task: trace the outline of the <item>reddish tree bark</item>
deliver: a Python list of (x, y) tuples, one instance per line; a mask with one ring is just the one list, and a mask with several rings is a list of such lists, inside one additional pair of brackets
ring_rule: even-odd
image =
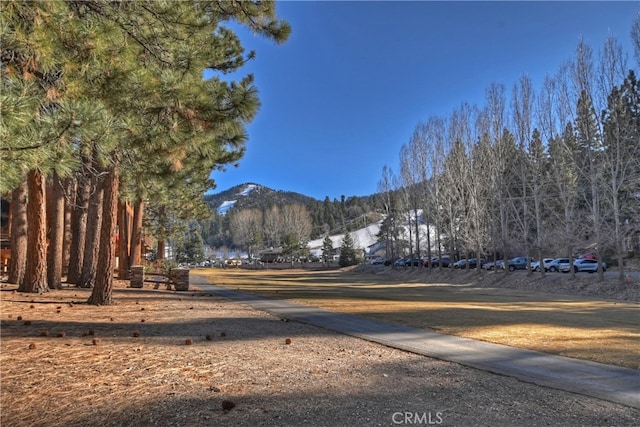
[(91, 184), (89, 176), (85, 173), (84, 175), (79, 175), (77, 179), (77, 186), (76, 201), (73, 209), (71, 230), (72, 232), (72, 238), (70, 248), (69, 269), (68, 267), (67, 282), (77, 284), (80, 278), (84, 261), (84, 248), (86, 237), (89, 199), (91, 192)]
[(117, 227), (117, 223), (119, 180), (117, 168), (113, 167), (109, 172), (104, 188), (103, 210), (98, 258), (98, 262), (96, 268), (96, 275), (95, 284), (88, 302), (89, 304), (98, 305), (108, 305), (113, 303), (112, 295), (115, 258), (115, 235)]
[[(166, 242), (164, 232), (161, 232), (161, 234), (158, 238), (157, 245), (157, 260), (164, 260), (165, 258)], [(166, 220), (166, 211), (164, 206), (160, 206), (159, 211), (159, 220), (162, 225)]]
[(39, 170), (31, 170), (28, 174), (27, 184), (28, 188), (27, 217), (28, 230), (27, 231), (27, 257), (25, 275), (24, 281), (19, 287), (18, 291), (23, 292), (42, 293), (48, 291), (47, 281), (46, 232), (46, 210), (45, 187), (45, 177)]
[(118, 244), (118, 275), (119, 279), (126, 280), (130, 279), (129, 269), (130, 271), (129, 240), (129, 221), (127, 212), (128, 202), (119, 203), (118, 235), (119, 239)]
[(93, 287), (96, 276), (96, 269), (98, 252), (100, 241), (100, 229), (102, 220), (103, 208), (104, 178), (97, 176), (93, 176), (91, 180), (92, 184), (92, 191), (89, 201), (84, 248), (83, 263), (80, 276), (76, 282), (77, 287), (87, 288)]
[(144, 202), (143, 200), (139, 200), (136, 204), (134, 208), (133, 229), (131, 247), (131, 265), (141, 265), (142, 243), (142, 230), (143, 224)]
[(159, 239), (157, 243), (157, 259), (160, 260), (164, 260), (165, 258), (165, 252), (166, 244), (164, 239)]
[(70, 250), (72, 239), (72, 220), (73, 206), (75, 202), (75, 180), (72, 178), (67, 178), (65, 182), (65, 200), (64, 223), (63, 253), (62, 258), (62, 272), (63, 276), (68, 274), (70, 259)]
[(51, 208), (49, 228), (50, 226), (50, 232), (47, 259), (48, 266), (47, 270), (48, 284), (49, 288), (54, 289), (62, 289), (62, 283), (63, 242), (64, 238), (64, 210), (65, 204), (64, 189), (57, 173), (54, 171), (51, 188), (52, 195), (50, 204)]
[(8, 278), (9, 283), (21, 285), (24, 279), (26, 267), (27, 251), (27, 181), (25, 180), (12, 192), (11, 209), (11, 234), (10, 238), (11, 246), (11, 257), (9, 265)]

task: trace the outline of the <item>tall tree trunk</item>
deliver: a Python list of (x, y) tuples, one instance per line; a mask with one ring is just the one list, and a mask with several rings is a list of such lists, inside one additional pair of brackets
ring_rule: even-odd
[(165, 260), (166, 240), (166, 234), (165, 236), (166, 229), (164, 226), (166, 222), (166, 210), (165, 206), (160, 206), (158, 213), (160, 224), (162, 224), (162, 229), (165, 230), (159, 234), (157, 245), (157, 260)]
[(118, 210), (119, 214), (118, 225), (118, 244), (117, 242), (118, 250), (118, 278), (122, 280), (128, 280), (130, 277), (129, 273), (130, 267), (130, 256), (129, 252), (130, 238), (129, 228), (128, 207), (128, 202), (123, 202), (119, 204)]
[(543, 254), (543, 224), (541, 202), (540, 192), (536, 186), (536, 190), (534, 190), (534, 206), (536, 222), (536, 245), (537, 247), (540, 270), (540, 275), (544, 278), (546, 273), (545, 268)]
[(87, 288), (94, 286), (96, 275), (96, 270), (101, 222), (102, 222), (102, 215), (104, 186), (102, 177), (95, 176), (91, 179), (93, 192), (90, 196), (84, 249), (84, 256), (81, 274), (76, 284), (78, 287)]
[(64, 223), (63, 253), (62, 256), (62, 273), (64, 276), (68, 275), (70, 260), (70, 251), (72, 239), (72, 219), (73, 207), (75, 203), (75, 181), (72, 177), (65, 180), (65, 200)]
[(140, 265), (142, 261), (141, 259), (142, 249), (142, 232), (143, 224), (144, 204), (144, 200), (141, 198), (134, 207), (133, 229), (132, 233), (131, 250), (131, 265)]
[(50, 233), (47, 257), (47, 268), (48, 286), (52, 289), (62, 289), (62, 258), (64, 234), (64, 208), (65, 204), (64, 189), (57, 173), (54, 172), (51, 186), (52, 194), (50, 206), (51, 206), (50, 219), (49, 228), (50, 226)]
[(567, 247), (567, 253), (569, 257), (570, 265), (570, 270), (571, 280), (575, 279), (576, 275), (575, 271), (573, 267), (573, 255), (574, 249), (573, 242), (573, 238), (571, 235), (572, 227), (573, 223), (570, 221), (572, 220), (571, 216), (571, 212), (568, 207), (565, 206), (565, 235), (570, 236), (571, 242)]
[[(420, 232), (418, 214), (418, 210), (417, 206), (414, 206), (415, 224), (415, 232), (416, 250), (414, 258), (419, 258), (424, 254), (421, 254), (420, 243)], [(413, 258), (412, 260), (412, 266), (413, 264)], [(424, 214), (424, 209), (423, 212)]]
[(25, 180), (12, 193), (11, 208), (11, 257), (9, 265), (8, 282), (20, 285), (22, 285), (25, 275), (27, 255), (27, 181)]
[(506, 209), (506, 203), (501, 195), (500, 197), (499, 204), (499, 208), (501, 231), (501, 243), (504, 263), (503, 268), (505, 276), (509, 274), (508, 262), (510, 254), (507, 232), (508, 232), (508, 227)]
[[(618, 277), (621, 283), (624, 283), (626, 274), (625, 275), (624, 254), (624, 250), (622, 236), (622, 222), (620, 218), (620, 210), (618, 196), (616, 193), (613, 197), (613, 204), (612, 208), (614, 216), (614, 228), (616, 255), (618, 266)], [(599, 259), (598, 262), (601, 263)]]
[(430, 226), (429, 215), (425, 215), (426, 234), (427, 240), (427, 252), (426, 257), (429, 263), (429, 268), (431, 271), (432, 267), (432, 261), (431, 263), (432, 255), (432, 245), (430, 232), (431, 230)]
[(91, 181), (89, 177), (86, 173), (85, 167), (85, 174), (78, 176), (76, 201), (74, 205), (71, 230), (72, 230), (72, 239), (70, 249), (70, 256), (67, 282), (77, 284), (81, 276), (82, 268), (84, 261), (84, 249), (86, 238), (89, 201), (91, 193)]
[(600, 213), (600, 197), (597, 186), (599, 179), (592, 183), (592, 198), (594, 229), (596, 237), (596, 248), (595, 253), (598, 264), (597, 275), (600, 282), (604, 282), (604, 271), (602, 265), (602, 251), (601, 246), (603, 241), (602, 232), (602, 223)]
[(164, 260), (165, 256), (166, 242), (164, 238), (160, 238), (157, 242), (157, 259), (160, 260)]
[(115, 236), (117, 223), (119, 180), (117, 168), (112, 167), (105, 182), (104, 189), (102, 222), (100, 234), (100, 240), (95, 283), (92, 293), (88, 301), (89, 304), (98, 305), (108, 305), (113, 303), (112, 295), (115, 255)]
[(45, 187), (45, 177), (39, 170), (31, 170), (28, 174), (28, 187), (27, 220), (28, 227), (27, 238), (27, 258), (24, 282), (18, 287), (20, 292), (42, 293), (48, 291), (47, 281), (46, 232), (46, 210)]

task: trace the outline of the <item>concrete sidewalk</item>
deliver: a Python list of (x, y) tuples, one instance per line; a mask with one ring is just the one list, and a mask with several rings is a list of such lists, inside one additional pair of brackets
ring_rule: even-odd
[(538, 352), (436, 333), (425, 330), (387, 323), (364, 317), (327, 311), (319, 308), (304, 306), (281, 300), (269, 299), (207, 283), (205, 278), (191, 275), (191, 284), (202, 290), (266, 311), (278, 317), (317, 326), (391, 347), (461, 364), (470, 367), (517, 378), (523, 381), (598, 398), (640, 409), (640, 370), (636, 370)]

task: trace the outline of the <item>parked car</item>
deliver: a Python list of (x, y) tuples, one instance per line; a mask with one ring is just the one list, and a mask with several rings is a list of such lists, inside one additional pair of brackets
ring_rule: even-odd
[(432, 257), (431, 259), (427, 258), (424, 259), (423, 264), (424, 267), (429, 267), (430, 264), (434, 263), (437, 258), (438, 257)]
[[(539, 261), (535, 261), (531, 263), (531, 270), (533, 271), (537, 271), (537, 272), (541, 271), (541, 266), (540, 268), (541, 262)], [(553, 260), (553, 258), (543, 258), (542, 265), (545, 271), (548, 271), (548, 267), (549, 265)]]
[(411, 258), (397, 258), (393, 263), (394, 266), (405, 266), (405, 263)]
[(424, 261), (420, 258), (414, 258), (408, 257), (410, 258), (406, 259), (404, 265), (407, 266), (422, 266)]
[(374, 265), (384, 265), (385, 261), (385, 258), (383, 257), (376, 257), (371, 260), (371, 264)]
[(387, 266), (396, 265), (396, 262), (402, 258), (398, 258), (396, 257), (394, 258), (388, 259), (384, 261), (384, 265)]
[[(598, 268), (598, 261), (593, 259), (576, 259), (573, 263), (573, 268), (575, 272), (587, 272), (592, 273), (597, 272)], [(563, 265), (560, 271), (565, 272), (569, 272), (571, 268), (569, 264)], [(606, 271), (607, 267), (606, 263), (602, 262), (603, 271)]]
[(504, 269), (504, 260), (498, 260), (494, 262), (488, 262), (483, 265), (482, 268), (490, 271), (495, 270)]
[(407, 257), (396, 260), (394, 263), (395, 266), (421, 266), (423, 261), (419, 258), (418, 258)]
[[(467, 259), (462, 259), (453, 264), (454, 269), (455, 268), (466, 268), (467, 264)], [(469, 269), (473, 269), (477, 267), (478, 261), (476, 258), (470, 258), (469, 260), (468, 258)], [(480, 264), (481, 266), (485, 264), (487, 260), (483, 259), (480, 259)]]
[(556, 258), (549, 262), (547, 269), (551, 272), (557, 272), (561, 271), (561, 268), (568, 268), (569, 264), (569, 258)]
[(452, 266), (454, 269), (465, 268), (467, 263), (466, 259), (462, 259), (453, 263)]
[[(515, 257), (509, 260), (508, 263), (508, 267), (509, 271), (522, 270), (526, 270), (528, 265), (527, 258), (522, 256), (518, 256), (520, 257)], [(532, 263), (536, 260), (532, 259), (534, 258), (530, 258), (529, 262)]]
[(440, 266), (440, 262), (442, 261), (442, 266), (445, 267), (449, 267), (450, 263), (451, 263), (450, 258), (449, 256), (442, 256), (442, 258), (438, 257), (432, 257), (431, 260), (426, 259), (423, 264), (425, 267), (429, 267), (430, 263), (434, 269)]
[(442, 265), (442, 267), (449, 267), (451, 264), (451, 260), (449, 256), (444, 256), (439, 259), (437, 257), (436, 261), (433, 262), (433, 267), (439, 267), (441, 263)]

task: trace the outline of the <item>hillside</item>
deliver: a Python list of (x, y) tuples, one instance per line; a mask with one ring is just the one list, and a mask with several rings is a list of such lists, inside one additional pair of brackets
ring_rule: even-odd
[(231, 209), (245, 209), (256, 208), (263, 209), (272, 205), (284, 205), (298, 203), (307, 206), (318, 201), (310, 197), (295, 192), (279, 191), (254, 183), (247, 183), (239, 185), (218, 193), (205, 195), (204, 199), (209, 205), (213, 209), (219, 214), (224, 215)]
[[(236, 249), (231, 237), (229, 217), (235, 212), (247, 209), (258, 209), (264, 212), (274, 205), (281, 207), (286, 205), (297, 204), (305, 206), (311, 216), (312, 224), (311, 240), (316, 239), (329, 235), (339, 235), (345, 231), (354, 231), (377, 223), (381, 218), (380, 214), (376, 213), (374, 195), (365, 197), (343, 197), (339, 200), (332, 200), (327, 199), (320, 201), (308, 196), (298, 193), (286, 191), (277, 191), (256, 183), (245, 183), (214, 194), (208, 194), (204, 196), (204, 200), (211, 208), (213, 217), (209, 220), (200, 221), (202, 237), (207, 245), (218, 248), (223, 247)], [(366, 247), (370, 238), (362, 237), (361, 247)]]
[[(366, 250), (377, 242), (377, 238), (376, 236), (380, 230), (381, 221), (362, 228), (351, 232), (354, 244), (354, 248), (359, 249), (364, 249)], [(308, 248), (310, 249), (310, 253), (319, 257), (322, 256), (322, 250), (324, 238), (311, 240), (308, 244)], [(333, 248), (339, 248), (342, 244), (345, 234), (343, 233), (329, 236), (332, 242)]]

